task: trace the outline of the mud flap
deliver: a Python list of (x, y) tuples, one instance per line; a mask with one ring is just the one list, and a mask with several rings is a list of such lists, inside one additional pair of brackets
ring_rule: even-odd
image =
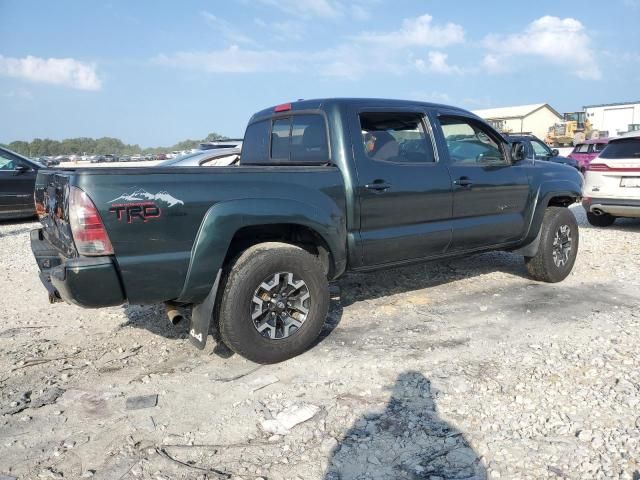
[(540, 228), (536, 237), (532, 242), (517, 249), (511, 251), (512, 253), (525, 256), (526, 257), (533, 257), (538, 253), (541, 237), (541, 232), (542, 228)]
[(215, 304), (217, 292), (220, 280), (222, 270), (219, 270), (213, 285), (209, 293), (202, 303), (197, 304), (192, 307), (191, 321), (190, 324), (189, 338), (192, 344), (201, 350), (205, 347)]

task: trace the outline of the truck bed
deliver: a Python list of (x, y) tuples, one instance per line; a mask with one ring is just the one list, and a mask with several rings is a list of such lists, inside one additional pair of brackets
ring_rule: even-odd
[[(280, 201), (284, 206), (282, 211), (271, 212), (271, 223), (278, 223), (278, 215), (283, 223), (291, 222), (290, 214), (301, 208), (311, 216), (326, 212), (339, 218), (338, 225), (345, 229), (346, 198), (343, 179), (339, 169), (331, 166), (279, 166), (189, 167), (134, 167), (70, 168), (41, 171), (36, 182), (36, 200), (42, 207), (43, 236), (66, 258), (77, 257), (67, 216), (69, 187), (77, 187), (87, 193), (98, 210), (113, 246), (115, 263), (127, 300), (131, 303), (147, 303), (174, 300), (188, 302), (202, 300), (215, 277), (216, 266), (208, 282), (196, 288), (185, 289), (189, 275), (205, 275), (209, 269), (192, 261), (196, 240), (199, 236), (219, 234), (218, 248), (227, 250), (230, 240), (224, 222), (223, 207), (239, 202), (254, 204), (251, 209), (244, 209), (243, 216), (260, 215), (260, 205)], [(219, 220), (215, 231), (200, 232), (207, 213), (215, 209)], [(212, 258), (212, 268), (217, 261)]]

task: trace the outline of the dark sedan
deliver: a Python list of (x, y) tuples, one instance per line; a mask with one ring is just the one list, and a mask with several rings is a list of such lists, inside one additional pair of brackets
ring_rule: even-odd
[(36, 214), (34, 200), (34, 191), (37, 171), (45, 166), (4, 148), (0, 147), (0, 220), (31, 217)]
[(540, 139), (533, 135), (510, 135), (506, 138), (512, 142), (520, 142), (524, 144), (526, 155), (527, 158), (537, 160), (551, 161), (551, 162), (564, 164), (570, 166), (579, 170), (578, 163), (573, 159), (562, 156), (560, 156), (558, 150), (554, 149), (553, 150)]

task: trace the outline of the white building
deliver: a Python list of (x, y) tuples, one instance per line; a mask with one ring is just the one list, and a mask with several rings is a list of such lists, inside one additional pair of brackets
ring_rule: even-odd
[(500, 131), (511, 134), (532, 134), (544, 140), (548, 132), (550, 127), (563, 120), (562, 116), (548, 104), (544, 103), (537, 104), (477, 110), (472, 113), (474, 113), (487, 121)]
[(583, 107), (586, 114), (586, 118), (590, 121), (592, 128), (604, 132), (608, 132), (609, 137), (614, 137), (633, 129), (630, 125), (640, 124), (640, 102), (626, 102), (626, 103), (591, 105)]

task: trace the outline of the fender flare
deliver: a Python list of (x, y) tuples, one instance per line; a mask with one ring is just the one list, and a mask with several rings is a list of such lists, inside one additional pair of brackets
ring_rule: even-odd
[(557, 197), (569, 197), (577, 199), (582, 198), (581, 185), (569, 180), (554, 180), (541, 183), (535, 195), (535, 204), (529, 224), (528, 232), (522, 242), (522, 246), (518, 250), (527, 248), (526, 254), (533, 252), (533, 255), (526, 256), (533, 256), (537, 251), (537, 245), (535, 242), (541, 227), (545, 212), (552, 198)]
[(181, 292), (176, 301), (184, 303), (200, 303), (208, 296), (225, 259), (233, 238), (237, 231), (244, 227), (274, 224), (293, 224), (306, 227), (317, 233), (327, 245), (337, 272), (342, 273), (346, 267), (346, 218), (336, 205), (328, 201), (323, 204), (321, 208), (296, 200), (280, 198), (248, 198), (219, 202), (208, 209), (200, 226), (192, 248), (187, 275)]

